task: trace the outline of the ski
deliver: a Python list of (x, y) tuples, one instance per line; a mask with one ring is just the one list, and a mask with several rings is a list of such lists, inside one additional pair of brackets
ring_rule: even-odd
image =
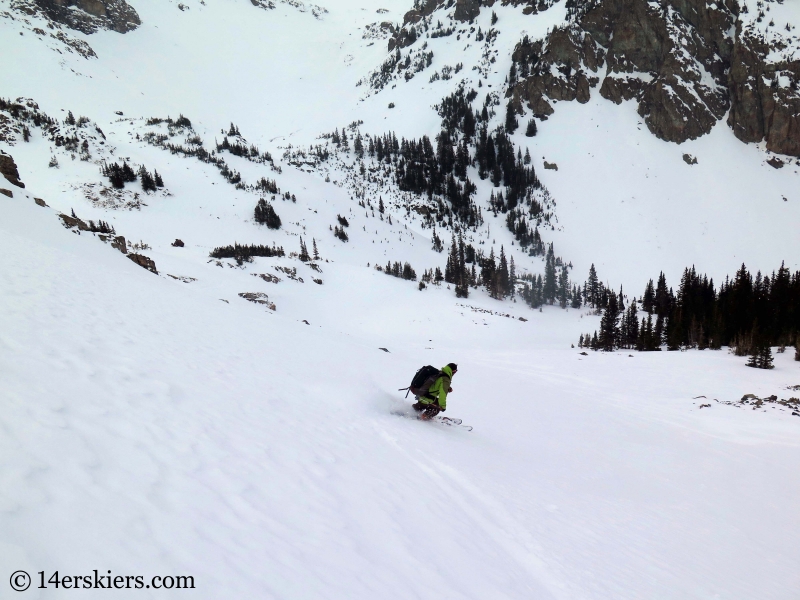
[(474, 427), (467, 425), (463, 424), (462, 420), (457, 418), (443, 417), (439, 417), (435, 419), (435, 420), (449, 426), (460, 426), (468, 431), (472, 431)]

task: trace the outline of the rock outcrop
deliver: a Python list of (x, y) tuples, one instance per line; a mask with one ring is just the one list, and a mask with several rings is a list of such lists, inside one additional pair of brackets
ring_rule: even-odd
[(643, 0), (605, 0), (601, 2), (574, 2), (568, 26), (554, 29), (539, 48), (525, 39), (515, 50), (514, 61), (523, 80), (516, 85), (512, 96), (522, 87), (521, 96), (537, 116), (544, 119), (553, 112), (549, 100), (569, 100), (588, 101), (591, 87), (602, 80), (599, 91), (601, 96), (616, 103), (633, 99), (638, 102), (638, 110), (651, 132), (662, 139), (678, 143), (704, 135), (725, 115), (729, 105), (727, 93), (727, 59), (731, 54), (732, 42), (719, 33), (733, 25), (735, 14), (722, 3), (712, 10), (699, 0), (675, 0), (671, 11)]
[(751, 30), (737, 32), (737, 39), (733, 50), (729, 85), (731, 100), (731, 110), (728, 116), (728, 124), (739, 139), (746, 142), (759, 142), (766, 139), (767, 149), (773, 152), (800, 157), (800, 94), (797, 87), (800, 82), (800, 60), (787, 60), (780, 56), (780, 42), (769, 44), (762, 38), (755, 36)]
[(100, 29), (106, 29), (122, 33), (126, 33), (135, 29), (141, 24), (140, 18), (134, 8), (124, 0), (16, 0), (14, 7), (23, 12), (41, 12), (51, 20), (86, 34), (91, 34)]
[(15, 186), (22, 188), (25, 188), (25, 184), (20, 181), (20, 176), (16, 165), (12, 156), (0, 152), (0, 172), (8, 182)]
[(525, 38), (514, 50), (509, 96), (518, 107), (524, 101), (538, 118), (545, 119), (553, 113), (552, 100), (586, 102), (595, 83), (601, 81), (599, 95), (618, 104), (633, 99), (649, 130), (662, 140), (679, 143), (705, 135), (728, 113), (728, 123), (738, 138), (746, 142), (766, 141), (768, 150), (800, 157), (800, 60), (795, 59), (798, 43), (791, 42), (775, 29), (766, 34), (754, 26), (762, 21), (763, 13), (755, 20), (745, 21), (736, 0), (708, 3), (704, 0), (666, 0), (658, 4), (641, 0), (572, 0), (568, 24), (551, 32), (546, 39), (533, 42)]
[[(752, 15), (738, 0), (659, 0), (567, 0), (568, 23), (552, 30), (544, 40), (523, 39), (514, 50), (507, 94), (519, 114), (524, 104), (542, 121), (554, 112), (554, 101), (588, 102), (593, 88), (611, 102), (635, 101), (646, 126), (658, 138), (679, 144), (706, 134), (727, 114), (727, 123), (743, 142), (765, 142), (768, 151), (800, 157), (800, 54), (800, 40), (788, 28), (774, 24), (769, 7), (781, 5), (782, 0), (762, 0)], [(389, 51), (413, 45), (425, 32), (420, 22), (439, 10), (446, 11), (456, 25), (476, 19), (482, 10), (493, 7), (498, 0), (427, 0), (406, 14), (403, 25), (395, 29), (389, 43)], [(552, 8), (553, 0), (500, 0), (503, 5), (522, 6), (524, 16)]]
[(159, 274), (158, 273), (155, 262), (147, 256), (135, 253), (131, 253), (127, 255), (129, 259), (138, 265), (150, 271), (155, 274)]

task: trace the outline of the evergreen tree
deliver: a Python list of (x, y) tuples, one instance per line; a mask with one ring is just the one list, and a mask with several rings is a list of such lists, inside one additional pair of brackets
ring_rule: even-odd
[(759, 367), (763, 369), (774, 369), (773, 357), (770, 345), (764, 345), (761, 350), (759, 358)]
[(567, 307), (569, 293), (569, 289), (568, 271), (566, 265), (562, 265), (558, 278), (557, 293), (560, 307), (563, 309)]
[(492, 298), (497, 298), (496, 281), (496, 273), (497, 267), (493, 247), (490, 249), (490, 256), (482, 261), (481, 270), (481, 277), (484, 285)]
[(164, 184), (163, 180), (161, 176), (157, 171), (158, 170), (154, 170), (154, 176), (153, 174), (155, 185), (159, 188), (163, 188)]
[(658, 317), (665, 318), (669, 316), (672, 304), (672, 296), (667, 287), (665, 277), (662, 271), (659, 276), (655, 294), (655, 311)]
[(626, 311), (624, 319), (623, 333), (622, 337), (624, 346), (628, 348), (632, 348), (637, 347), (640, 338), (639, 323), (637, 312), (637, 304), (635, 298)]
[(619, 312), (616, 294), (609, 294), (609, 301), (601, 320), (600, 331), (598, 339), (598, 347), (603, 350), (608, 351), (614, 350), (619, 337), (619, 328), (618, 324)]
[(509, 291), (512, 298), (514, 298), (516, 293), (516, 281), (517, 281), (515, 264), (513, 254), (510, 258), (509, 275)]
[(593, 263), (592, 262), (590, 269), (586, 287), (587, 287), (587, 302), (591, 304), (592, 308), (597, 307), (599, 299), (599, 280)]
[(364, 150), (362, 137), (359, 131), (354, 142), (354, 151), (357, 158), (363, 158), (364, 154)]
[(300, 237), (300, 252), (298, 258), (303, 262), (307, 262), (311, 260), (311, 258), (302, 237)]
[(266, 225), (271, 229), (280, 229), (282, 223), (280, 218), (275, 211), (273, 206), (263, 198), (260, 198), (254, 211), (254, 218), (257, 223)]
[(123, 164), (121, 169), (123, 180), (126, 182), (132, 182), (136, 180), (136, 174), (127, 162), (123, 160)]
[(497, 298), (503, 299), (509, 292), (509, 274), (508, 265), (503, 246), (501, 246), (499, 264), (496, 279)]
[(508, 134), (513, 134), (519, 126), (512, 100), (509, 101), (506, 108), (505, 129)]
[(544, 301), (551, 305), (555, 303), (557, 289), (556, 270), (554, 252), (552, 243), (549, 243), (548, 250), (546, 258), (544, 284), (543, 295), (544, 293)]
[(451, 240), (451, 246), (445, 268), (444, 279), (446, 283), (455, 284), (457, 281), (456, 277), (457, 277), (456, 273), (458, 268), (458, 248), (456, 242), (455, 236), (453, 233)]
[(653, 324), (652, 315), (648, 313), (644, 336), (644, 349), (648, 351), (660, 350), (661, 341), (660, 337), (654, 329)]
[(316, 238), (312, 238), (313, 252), (313, 258), (314, 260), (318, 260), (321, 258), (320, 257), (315, 239)]
[(153, 177), (146, 169), (142, 164), (139, 170), (139, 179), (142, 186), (143, 191), (147, 193), (153, 191), (153, 192), (157, 190), (157, 186)]
[(76, 120), (71, 110), (70, 110), (65, 120), (65, 124), (68, 125), (73, 126), (76, 124)]
[(525, 133), (526, 137), (532, 137), (536, 136), (538, 131), (536, 123), (534, 118), (531, 118), (528, 122), (526, 127), (526, 131)]
[(460, 233), (459, 238), (457, 262), (456, 284), (455, 288), (456, 296), (462, 298), (467, 298), (469, 294), (469, 280), (470, 278), (466, 268), (465, 255), (465, 247), (463, 239)]
[(652, 278), (650, 279), (647, 285), (644, 293), (642, 299), (642, 309), (649, 314), (653, 313), (655, 309), (655, 291)]
[(748, 361), (745, 366), (756, 368), (760, 368), (760, 350), (757, 346), (753, 345)]
[(572, 291), (571, 308), (575, 309), (579, 309), (581, 306), (581, 293), (579, 287), (575, 284)]

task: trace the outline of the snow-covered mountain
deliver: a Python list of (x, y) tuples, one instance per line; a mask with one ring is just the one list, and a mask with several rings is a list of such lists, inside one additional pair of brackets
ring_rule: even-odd
[[(0, 0), (0, 247), (1, 514), (0, 563), (7, 576), (22, 568), (35, 578), (27, 596), (55, 597), (54, 584), (36, 590), (39, 574), (193, 575), (197, 597), (338, 598), (793, 598), (798, 588), (798, 444), (800, 371), (791, 348), (775, 356), (775, 370), (745, 369), (743, 358), (721, 351), (582, 353), (572, 345), (601, 326), (598, 310), (531, 300), (548, 267), (568, 295), (585, 283), (590, 268), (629, 305), (661, 271), (676, 290), (685, 266), (721, 281), (745, 263), (751, 271), (800, 270), (798, 7), (793, 2), (485, 1), (342, 0), (321, 5), (293, 0)], [(402, 388), (420, 365), (460, 364), (447, 412), (475, 429), (416, 422)], [(492, 288), (483, 260), (515, 269)], [(437, 273), (464, 267), (467, 280), (437, 281)]]

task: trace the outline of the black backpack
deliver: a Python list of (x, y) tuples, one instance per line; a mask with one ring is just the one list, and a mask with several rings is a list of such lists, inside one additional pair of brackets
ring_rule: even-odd
[(402, 388), (398, 391), (408, 390), (406, 396), (407, 397), (409, 392), (413, 393), (416, 396), (424, 395), (439, 377), (442, 374), (440, 370), (430, 365), (426, 365), (419, 369), (414, 376), (409, 387), (407, 388)]

